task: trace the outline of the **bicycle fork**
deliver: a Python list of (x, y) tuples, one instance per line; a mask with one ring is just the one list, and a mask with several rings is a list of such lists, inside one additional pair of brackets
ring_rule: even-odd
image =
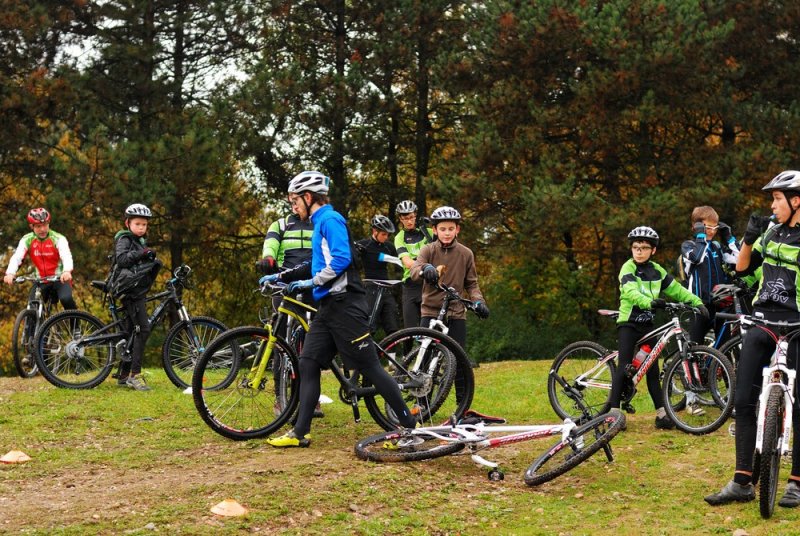
[[(781, 456), (785, 456), (790, 452), (794, 398), (794, 387), (796, 376), (796, 371), (785, 366), (785, 346), (775, 351), (781, 352), (778, 357), (778, 364), (765, 368), (763, 372), (762, 389), (759, 398), (759, 409), (757, 421), (756, 451), (763, 454), (763, 441), (769, 392), (773, 386), (779, 386), (784, 393), (785, 398), (783, 424), (783, 431), (779, 447)], [(781, 381), (785, 374), (786, 382)], [(781, 345), (787, 344), (781, 341)]]

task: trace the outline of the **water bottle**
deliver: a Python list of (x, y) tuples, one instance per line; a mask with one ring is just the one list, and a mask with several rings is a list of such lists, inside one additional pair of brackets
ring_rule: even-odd
[(643, 361), (647, 358), (651, 351), (651, 347), (645, 344), (641, 346), (638, 352), (634, 356), (631, 364), (628, 368), (627, 373), (632, 377), (640, 367)]

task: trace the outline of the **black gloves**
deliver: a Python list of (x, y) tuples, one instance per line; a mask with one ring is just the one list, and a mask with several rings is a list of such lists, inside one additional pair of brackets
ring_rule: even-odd
[(705, 224), (701, 221), (699, 222), (695, 222), (693, 226), (693, 234), (695, 238), (704, 240), (706, 237), (705, 228)]
[(421, 274), (424, 280), (428, 283), (435, 286), (438, 282), (439, 276), (438, 272), (434, 266), (430, 264), (427, 264), (423, 266)]
[(768, 225), (769, 221), (769, 217), (766, 217), (755, 214), (751, 214), (743, 238), (744, 243), (748, 245), (753, 245), (756, 240), (760, 237)]
[(478, 317), (485, 319), (489, 317), (490, 312), (488, 306), (484, 302), (480, 301), (476, 301), (473, 305), (474, 305), (474, 310)]
[(149, 261), (155, 260), (156, 256), (156, 252), (154, 250), (147, 248), (145, 248), (142, 252), (142, 259), (151, 260)]
[(711, 316), (708, 310), (703, 304), (696, 306), (698, 313), (702, 316), (707, 319)]
[(718, 222), (718, 227), (717, 234), (721, 243), (726, 246), (733, 240), (732, 232), (730, 226), (722, 222)]
[(277, 264), (274, 258), (269, 256), (263, 258), (256, 262), (256, 267), (259, 272), (260, 273), (268, 275), (273, 274), (278, 270)]
[(666, 307), (666, 302), (665, 300), (660, 298), (656, 298), (651, 301), (651, 308), (654, 309), (662, 309)]

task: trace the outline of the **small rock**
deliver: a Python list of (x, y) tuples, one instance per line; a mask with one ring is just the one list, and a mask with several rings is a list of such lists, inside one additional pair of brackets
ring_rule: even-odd
[(156, 527), (155, 523), (151, 522), (144, 526), (144, 529), (149, 530), (155, 530), (156, 528)]
[(584, 494), (579, 492), (574, 495), (574, 498), (579, 499), (583, 498), (584, 496)]
[(323, 515), (324, 514), (320, 511), (315, 509), (316, 510), (312, 510), (312, 515), (315, 517), (322, 517)]

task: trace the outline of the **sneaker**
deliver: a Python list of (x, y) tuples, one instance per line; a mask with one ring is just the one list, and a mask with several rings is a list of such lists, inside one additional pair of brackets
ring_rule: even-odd
[(687, 407), (687, 413), (694, 416), (700, 416), (705, 415), (705, 411), (703, 408), (696, 404), (692, 404)]
[(152, 389), (146, 384), (142, 375), (140, 373), (135, 375), (130, 375), (126, 381), (126, 385), (131, 388), (138, 391), (148, 391)]
[(663, 417), (655, 417), (655, 426), (657, 429), (668, 430), (674, 429), (675, 425), (673, 421), (667, 416)]
[(704, 500), (709, 504), (714, 506), (728, 504), (734, 502), (748, 502), (755, 499), (755, 492), (753, 484), (742, 485), (738, 484), (731, 480), (717, 493), (705, 497)]
[(318, 402), (315, 407), (312, 417), (315, 418), (320, 418), (324, 417), (324, 412), (322, 411), (320, 403)]
[(293, 430), (291, 430), (282, 436), (275, 438), (266, 439), (267, 444), (278, 448), (299, 447), (306, 448), (310, 446), (310, 434), (298, 439)]
[(784, 493), (779, 502), (779, 506), (787, 508), (794, 508), (800, 505), (800, 482), (794, 480), (790, 480), (786, 487)]
[(123, 377), (119, 376), (117, 376), (117, 385), (120, 386), (126, 386), (127, 388), (127, 384), (128, 376)]

